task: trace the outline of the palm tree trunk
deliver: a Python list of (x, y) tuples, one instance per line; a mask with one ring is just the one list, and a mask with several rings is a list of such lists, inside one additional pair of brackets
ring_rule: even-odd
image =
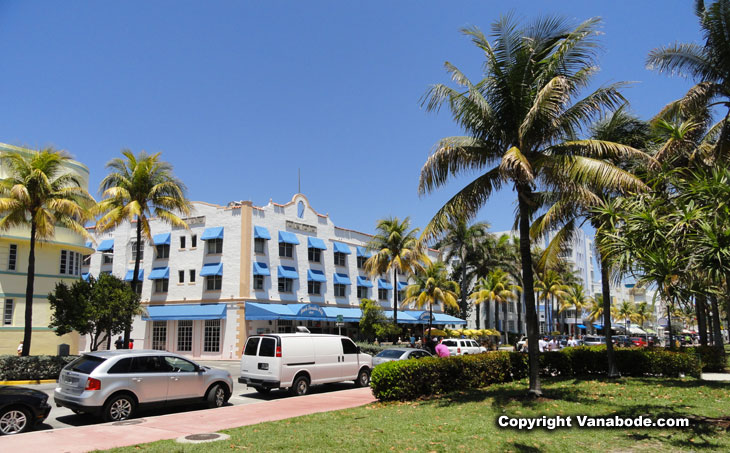
[[(397, 276), (397, 271), (395, 267), (393, 269), (393, 322), (395, 327), (397, 327), (397, 296), (398, 292), (397, 291), (398, 287)], [(429, 333), (430, 335), (430, 330)]]
[(721, 331), (720, 318), (719, 308), (718, 304), (717, 297), (713, 295), (710, 298), (712, 312), (713, 322), (713, 334), (715, 338), (715, 347), (720, 355), (724, 358), (724, 354), (723, 339)]
[(484, 302), (485, 306), (484, 329), (485, 328), (486, 329), (490, 328), (491, 318), (490, 312), (491, 310), (491, 303), (488, 299)]
[(521, 336), (523, 332), (522, 329), (522, 317), (521, 313), (522, 313), (521, 309), (522, 303), (522, 294), (520, 294), (517, 301), (517, 307), (516, 305), (517, 315), (517, 321), (518, 327), (517, 325), (518, 336)]
[[(142, 228), (141, 221), (138, 217), (137, 221), (136, 236), (136, 242), (135, 247), (136, 249), (135, 264), (131, 284), (132, 290), (136, 293), (136, 289), (139, 281), (138, 277), (140, 265), (140, 254), (142, 245), (141, 240), (141, 234)], [(128, 349), (129, 347), (131, 330), (131, 316), (129, 322), (125, 327), (124, 334), (124, 342), (123, 349)]]
[(611, 303), (610, 294), (609, 273), (609, 269), (603, 258), (599, 254), (599, 258), (601, 265), (601, 272), (603, 299), (603, 307), (604, 329), (606, 341), (608, 368), (608, 378), (616, 378), (620, 376), (616, 366), (614, 351), (612, 340), (611, 323)]
[(573, 331), (573, 335), (577, 340), (578, 332), (577, 334), (578, 324), (578, 309), (577, 307), (575, 308), (574, 321), (575, 321)]
[(432, 323), (432, 317), (433, 319), (432, 312), (433, 304), (429, 304), (429, 316), (428, 330), (429, 332), (428, 337), (429, 341), (431, 337)]
[(671, 350), (674, 350), (674, 343), (672, 331), (671, 315), (672, 309), (673, 311), (673, 306), (671, 306), (669, 301), (667, 301), (667, 316), (668, 320), (669, 338), (669, 346)]
[(28, 356), (30, 352), (31, 344), (33, 305), (32, 307), (34, 287), (35, 259), (35, 247), (37, 226), (34, 220), (31, 221), (30, 243), (30, 247), (27, 274), (26, 290), (25, 311), (25, 321), (23, 341), (23, 347), (21, 353), (22, 356)]
[(475, 316), (476, 328), (477, 330), (480, 329), (480, 318), (481, 304), (476, 304), (475, 302), (474, 306), (475, 310)]
[(461, 260), (462, 268), (461, 289), (461, 314), (465, 320), (467, 316), (467, 312), (466, 291), (467, 293), (466, 284), (466, 271), (465, 254), (465, 248), (462, 244), (462, 253)]
[(518, 188), (518, 203), (520, 220), (519, 224), (520, 236), (520, 250), (525, 300), (528, 342), (529, 376), (530, 383), (528, 394), (534, 397), (542, 396), (539, 374), (538, 327), (534, 295), (534, 280), (532, 270), (532, 259), (530, 247), (530, 230), (528, 198), (531, 190), (527, 187)]
[(495, 301), (494, 299), (494, 328), (499, 331), (501, 331), (499, 323), (499, 304), (496, 299)]
[(507, 311), (507, 305), (508, 301), (504, 301), (506, 302), (503, 302), (503, 323), (504, 337), (505, 339), (503, 344), (505, 345), (509, 344), (508, 337), (508, 330), (507, 325), (508, 327), (507, 316), (508, 318)]
[(695, 298), (695, 308), (697, 319), (700, 341), (701, 346), (707, 346), (707, 327), (705, 315), (706, 296), (703, 294), (698, 294)]

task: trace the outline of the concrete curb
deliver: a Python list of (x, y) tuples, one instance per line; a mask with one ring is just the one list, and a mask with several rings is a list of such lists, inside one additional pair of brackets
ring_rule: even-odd
[(59, 382), (55, 379), (50, 379), (46, 380), (27, 380), (5, 381), (0, 381), (0, 385), (22, 385), (43, 384), (54, 383)]

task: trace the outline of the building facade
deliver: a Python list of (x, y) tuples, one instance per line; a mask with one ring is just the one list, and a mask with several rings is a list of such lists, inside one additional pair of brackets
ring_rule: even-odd
[[(94, 251), (86, 243), (83, 237), (65, 228), (56, 227), (55, 237), (46, 241), (36, 242), (35, 255), (35, 277), (34, 282), (31, 354), (57, 354), (59, 344), (68, 344), (71, 354), (79, 351), (79, 336), (73, 333), (58, 337), (48, 326), (50, 322), (50, 306), (47, 295), (54, 290), (56, 283), (62, 281), (70, 283), (80, 278), (82, 257)], [(30, 238), (30, 228), (13, 228), (0, 233), (0, 300), (2, 300), (2, 322), (0, 326), (0, 354), (15, 354), (24, 334), (27, 273)], [(79, 179), (83, 188), (88, 190), (89, 171), (87, 167), (77, 161), (70, 161), (65, 164), (65, 168)], [(29, 152), (29, 150), (0, 143), (0, 152)], [(7, 169), (0, 165), (0, 178), (7, 178)]]

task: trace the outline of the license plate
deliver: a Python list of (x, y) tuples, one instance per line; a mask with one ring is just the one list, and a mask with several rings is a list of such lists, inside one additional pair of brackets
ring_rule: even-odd
[(64, 383), (69, 384), (74, 384), (78, 382), (78, 378), (71, 377), (69, 376), (65, 376), (64, 379)]
[(258, 365), (258, 369), (263, 370), (268, 370), (269, 368), (269, 364), (267, 363), (259, 363)]

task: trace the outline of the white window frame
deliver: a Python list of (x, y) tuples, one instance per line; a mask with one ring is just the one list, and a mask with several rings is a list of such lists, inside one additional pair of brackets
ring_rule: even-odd
[(151, 349), (156, 350), (166, 351), (167, 343), (167, 321), (153, 321), (152, 328), (152, 336)]
[(364, 269), (365, 263), (367, 260), (367, 258), (362, 256), (358, 256), (357, 259), (357, 268), (360, 269)]
[[(137, 241), (136, 240), (132, 240), (131, 242), (130, 240), (131, 252), (131, 261), (136, 261), (136, 245)], [(140, 249), (140, 262), (144, 261), (144, 251), (145, 247), (144, 242), (143, 242)]]
[(155, 246), (155, 251), (156, 259), (161, 260), (165, 259), (169, 259), (170, 253), (170, 245), (168, 244), (161, 244)]
[(383, 288), (378, 288), (378, 300), (388, 300), (388, 291), (390, 290)]
[(59, 273), (63, 275), (80, 276), (80, 271), (82, 256), (80, 253), (68, 250), (61, 250), (60, 257)]
[(283, 242), (279, 242), (279, 257), (288, 258), (293, 258), (294, 251), (294, 247), (293, 244)]
[(364, 286), (357, 286), (357, 298), (360, 299), (364, 299), (368, 298), (369, 294), (369, 288)]
[(308, 250), (308, 261), (312, 262), (321, 263), (321, 259), (322, 251), (318, 248), (313, 247), (309, 247)]

